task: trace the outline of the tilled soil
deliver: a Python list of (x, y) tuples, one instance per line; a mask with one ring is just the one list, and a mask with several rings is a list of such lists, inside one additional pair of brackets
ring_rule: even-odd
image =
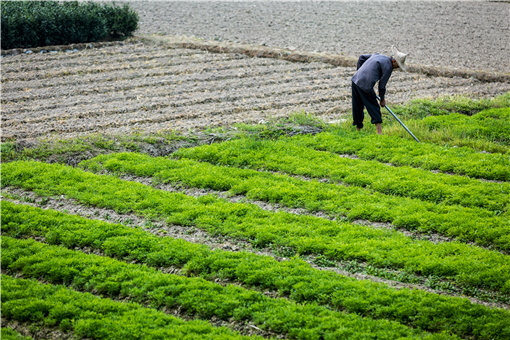
[[(312, 112), (327, 121), (336, 121), (349, 115), (351, 98), (350, 79), (355, 71), (354, 67), (338, 67), (322, 62), (298, 63), (272, 58), (254, 58), (238, 53), (210, 53), (200, 50), (180, 49), (142, 44), (129, 44), (70, 52), (21, 54), (2, 58), (2, 141), (13, 139), (26, 140), (42, 137), (73, 138), (81, 135), (104, 134), (152, 133), (171, 130), (181, 131), (200, 130), (210, 127), (227, 126), (237, 123), (254, 123), (286, 117), (295, 112)], [(404, 103), (414, 98), (433, 97), (449, 94), (464, 94), (482, 97), (497, 95), (510, 90), (510, 83), (487, 83), (475, 79), (436, 77), (413, 73), (395, 72), (389, 82), (387, 96), (390, 105)]]
[(510, 3), (497, 1), (242, 1), (131, 1), (130, 5), (140, 14), (139, 33), (195, 36), (211, 40), (242, 42), (310, 51), (317, 50), (357, 57), (361, 54), (376, 53), (391, 55), (391, 45), (395, 45), (405, 53), (411, 53), (407, 62), (438, 66), (510, 72)]

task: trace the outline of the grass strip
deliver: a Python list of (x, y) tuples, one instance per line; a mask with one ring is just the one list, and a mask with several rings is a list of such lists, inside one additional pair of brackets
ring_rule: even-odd
[(458, 338), (440, 334), (432, 335), (402, 325), (392, 321), (363, 318), (354, 313), (335, 312), (311, 302), (303, 305), (281, 298), (270, 298), (260, 292), (252, 291), (233, 285), (222, 286), (199, 278), (164, 274), (152, 268), (123, 262), (106, 257), (90, 255), (60, 247), (46, 245), (30, 240), (20, 240), (4, 237), (2, 241), (2, 264), (9, 269), (29, 277), (46, 279), (55, 284), (68, 284), (80, 289), (92, 291), (112, 297), (127, 298), (134, 302), (148, 303), (151, 308), (179, 308), (201, 318), (208, 319), (215, 316), (223, 320), (252, 321), (261, 329), (268, 330), (296, 339), (344, 338), (359, 339), (365, 336), (375, 339), (395, 339), (399, 338), (416, 339), (428, 338), (435, 339)]
[[(210, 279), (218, 277), (234, 280), (255, 288), (276, 290), (281, 294), (299, 303), (315, 303), (335, 309), (370, 317), (387, 319), (432, 332), (448, 331), (462, 337), (475, 337), (481, 339), (503, 339), (509, 334), (504, 321), (510, 318), (510, 312), (471, 303), (466, 299), (438, 295), (418, 290), (398, 290), (370, 281), (360, 281), (330, 272), (311, 268), (307, 263), (296, 257), (280, 263), (271, 257), (242, 252), (235, 253), (219, 250), (210, 250), (207, 246), (170, 238), (160, 238), (142, 230), (121, 225), (88, 219), (55, 211), (3, 202), (1, 230), (3, 235), (19, 237), (43, 237), (49, 244), (60, 245), (71, 249), (88, 247), (104, 251), (106, 255), (132, 261), (136, 261), (152, 267), (180, 267), (187, 275), (198, 275)], [(4, 251), (5, 261), (17, 261), (19, 254), (9, 257)]]
[(434, 170), (490, 180), (510, 181), (510, 154), (482, 153), (468, 147), (452, 147), (423, 143), (417, 143), (413, 140), (392, 136), (360, 133), (346, 129), (336, 129), (315, 135), (302, 135), (293, 137), (289, 142), (318, 150), (341, 154), (354, 154), (364, 160), (375, 160), (381, 162), (388, 162), (400, 166), (419, 167), (426, 170)]
[[(246, 339), (263, 338), (242, 336), (224, 327), (213, 327), (208, 322), (199, 320), (185, 321), (151, 308), (146, 308), (136, 303), (125, 303), (95, 296), (89, 293), (81, 293), (65, 287), (39, 283), (34, 280), (18, 279), (3, 274), (1, 287), (2, 303), (2, 317), (11, 320), (41, 324), (51, 327), (57, 326), (63, 331), (72, 330), (77, 338), (110, 339)], [(2, 245), (7, 244), (15, 244), (7, 238), (2, 238)], [(60, 270), (66, 271), (66, 268), (54, 268), (55, 275)], [(2, 253), (2, 262), (5, 257)], [(95, 268), (100, 272), (100, 268)]]
[[(205, 161), (213, 164), (243, 168), (261, 169), (342, 181), (366, 188), (329, 185), (318, 183), (301, 183), (279, 176), (279, 183), (269, 187), (261, 184), (246, 184), (247, 180), (239, 192), (249, 192), (253, 198), (314, 210), (321, 210), (346, 216), (350, 219), (360, 218), (375, 221), (390, 222), (398, 228), (428, 232), (432, 231), (456, 238), (461, 241), (471, 241), (486, 246), (493, 246), (505, 250), (510, 249), (510, 221), (507, 214), (510, 189), (510, 184), (484, 183), (472, 183), (479, 181), (459, 178), (445, 178), (425, 171), (411, 168), (394, 168), (375, 162), (362, 161), (339, 157), (331, 153), (317, 151), (293, 145), (292, 140), (285, 139), (277, 141), (268, 141), (238, 140), (187, 149), (181, 149), (172, 155), (179, 157)], [(465, 204), (473, 204), (490, 205), (491, 188), (495, 197), (501, 197), (501, 206), (496, 201), (492, 207), (495, 211), (474, 207), (466, 207), (445, 204), (461, 201)], [(195, 173), (196, 178), (182, 179), (187, 182), (214, 181), (213, 175), (209, 173)], [(238, 171), (234, 180), (239, 182), (250, 176), (257, 178), (265, 178), (261, 175)], [(233, 174), (234, 170), (219, 170), (209, 167), (209, 171)], [(217, 178), (216, 183), (225, 184), (229, 179)], [(111, 169), (117, 167), (122, 170), (124, 165), (111, 165)], [(416, 196), (420, 199), (396, 196), (404, 195)], [(278, 177), (267, 175), (265, 181)], [(421, 200), (427, 198), (433, 202), (428, 202)], [(177, 176), (170, 173), (169, 178)], [(172, 171), (161, 171), (165, 174)], [(437, 205), (434, 201), (443, 203)]]
[[(450, 205), (459, 205), (471, 208), (481, 208), (490, 210), (497, 214), (508, 213), (510, 206), (510, 183), (499, 183), (483, 182), (465, 177), (451, 176), (443, 174), (435, 174), (424, 170), (406, 167), (389, 167), (378, 162), (338, 157), (327, 153), (312, 151), (297, 147), (282, 147), (280, 143), (269, 142), (256, 151), (241, 152), (232, 155), (232, 159), (225, 160), (225, 153), (231, 153), (231, 149), (247, 147), (245, 142), (237, 141), (228, 146), (205, 146), (201, 148), (182, 151), (178, 154), (187, 156), (190, 152), (192, 158), (209, 161), (212, 163), (255, 168), (267, 168), (271, 170), (282, 170), (288, 172), (339, 181), (352, 185), (370, 188), (384, 194), (416, 198), (437, 204)], [(280, 179), (284, 177), (260, 173), (249, 170), (210, 166), (206, 164), (185, 160), (177, 161), (161, 157), (153, 158), (148, 155), (128, 153), (118, 153), (107, 155), (103, 155), (81, 162), (79, 166), (97, 172), (104, 170), (131, 173), (140, 176), (156, 176), (162, 180), (171, 181), (182, 181), (188, 185), (203, 187), (212, 187), (216, 190), (228, 190), (245, 194), (247, 189), (232, 189), (242, 182), (254, 178)], [(284, 153), (298, 156), (281, 158)], [(227, 179), (220, 178), (213, 180), (214, 176), (227, 176)], [(339, 195), (343, 188), (337, 188), (335, 196)], [(309, 166), (303, 171), (303, 162)], [(302, 181), (293, 181), (306, 186)], [(210, 171), (216, 173), (211, 176)]]
[(321, 254), (332, 259), (359, 259), (379, 267), (397, 268), (427, 276), (435, 275), (453, 280), (463, 284), (510, 292), (510, 269), (508, 257), (500, 253), (457, 242), (434, 243), (413, 239), (393, 230), (378, 229), (308, 216), (296, 215), (284, 212), (269, 212), (251, 204), (233, 203), (208, 195), (196, 198), (177, 193), (172, 193), (154, 189), (139, 183), (121, 180), (112, 176), (98, 175), (67, 166), (29, 161), (5, 163), (2, 169), (2, 185), (25, 188), (43, 196), (65, 195), (86, 204), (113, 209), (120, 213), (131, 212), (150, 218), (165, 218), (167, 223), (188, 226), (193, 225), (212, 234), (220, 234), (248, 240), (252, 245), (264, 247), (272, 244), (291, 248), (300, 254)]

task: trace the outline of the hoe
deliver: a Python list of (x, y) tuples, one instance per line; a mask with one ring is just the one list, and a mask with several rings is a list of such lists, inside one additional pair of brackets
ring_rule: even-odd
[[(386, 104), (385, 107), (393, 116), (404, 128), (419, 144), (420, 142), (414, 135), (402, 122), (389, 108)], [(377, 98), (380, 102), (380, 97), (376, 95)]]

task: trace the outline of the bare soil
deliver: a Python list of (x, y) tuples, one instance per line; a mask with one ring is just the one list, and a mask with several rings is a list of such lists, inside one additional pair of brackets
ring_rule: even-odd
[(362, 54), (372, 53), (391, 54), (391, 45), (396, 45), (403, 53), (411, 53), (407, 62), (436, 66), (510, 72), (510, 2), (504, 1), (342, 1), (142, 1), (131, 1), (130, 5), (140, 14), (140, 28), (138, 33), (194, 36), (210, 40), (241, 42), (309, 51), (317, 50), (357, 57)]
[[(173, 48), (137, 43), (71, 52), (21, 54), (2, 57), (2, 140), (30, 140), (36, 138), (70, 138), (95, 134), (155, 133), (162, 131), (199, 131), (210, 127), (231, 126), (236, 123), (256, 123), (286, 117), (295, 112), (312, 112), (326, 121), (336, 121), (349, 116), (351, 99), (350, 78), (355, 71), (355, 67), (342, 67), (320, 62), (298, 63), (272, 58), (254, 58), (238, 53), (209, 53), (199, 50)], [(395, 72), (388, 86), (388, 100), (390, 105), (401, 104), (415, 98), (432, 97), (449, 94), (462, 94), (483, 97), (491, 97), (510, 90), (510, 83), (500, 82), (485, 83), (476, 79), (436, 77), (413, 73)]]

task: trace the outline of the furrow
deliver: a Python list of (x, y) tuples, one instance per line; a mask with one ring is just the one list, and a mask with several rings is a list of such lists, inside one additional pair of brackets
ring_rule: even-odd
[[(147, 91), (135, 91), (128, 93), (110, 93), (94, 96), (95, 100), (87, 103), (85, 99), (93, 97), (82, 96), (70, 103), (56, 104), (52, 100), (51, 109), (43, 106), (38, 100), (37, 113), (34, 113), (32, 108), (17, 110), (9, 110), (12, 112), (5, 112), (6, 116), (2, 118), (4, 127), (13, 124), (43, 122), (57, 117), (62, 120), (68, 119), (78, 115), (82, 118), (87, 117), (87, 112), (96, 106), (104, 107), (104, 104), (126, 106), (126, 111), (134, 111), (125, 103), (136, 103), (139, 107), (156, 106), (160, 108), (173, 106), (178, 107), (194, 105), (201, 102), (241, 102), (253, 98), (277, 98), (287, 94), (304, 93), (313, 93), (321, 91), (332, 91), (333, 94), (348, 86), (335, 81), (323, 82), (319, 85), (311, 85), (297, 84), (290, 80), (281, 81), (273, 80), (261, 83), (255, 80), (247, 83), (236, 81), (229, 84), (223, 84), (222, 88), (215, 90), (212, 84), (202, 84), (206, 86), (195, 86), (178, 90), (165, 89), (148, 93)], [(247, 95), (245, 91), (250, 88), (254, 88)], [(63, 113), (62, 108), (66, 109)]]
[[(91, 57), (113, 56), (121, 54), (132, 53), (143, 53), (147, 51), (147, 45), (142, 43), (137, 43), (121, 46), (106, 46), (99, 48), (85, 49), (70, 53), (58, 51), (57, 53), (48, 52), (46, 53), (22, 54), (6, 56), (2, 57), (2, 64), (9, 65), (28, 61), (45, 63), (46, 62), (83, 58), (84, 56)], [(207, 53), (206, 51), (200, 50), (192, 50), (197, 52), (189, 52), (195, 54)], [(176, 48), (176, 50), (180, 50), (193, 51), (188, 49), (182, 49)]]
[[(103, 88), (95, 88), (92, 92), (95, 96), (91, 96), (90, 83), (77, 88), (70, 94), (63, 89), (51, 93), (37, 95), (37, 110), (42, 111), (57, 108), (63, 108), (78, 105), (83, 105), (99, 101), (103, 103), (122, 100), (134, 99), (140, 96), (147, 97), (149, 91), (151, 97), (173, 96), (192, 93), (199, 93), (222, 90), (238, 90), (244, 88), (261, 87), (291, 83), (303, 86), (324, 86), (328, 84), (334, 85), (345, 81), (338, 78), (339, 74), (334, 74), (335, 78), (331, 77), (332, 71), (319, 69), (301, 72), (293, 77), (278, 78), (265, 76), (272, 73), (256, 72), (241, 78), (236, 74), (225, 74), (211, 77), (207, 75), (192, 77), (187, 76), (179, 77), (168, 77), (168, 80), (157, 79), (153, 81), (144, 78), (144, 83), (139, 84), (131, 82), (116, 83)], [(6, 117), (33, 111), (32, 107), (20, 101), (4, 105), (3, 112)], [(55, 97), (60, 97), (59, 101), (55, 103)], [(329, 80), (321, 80), (325, 76)], [(152, 87), (150, 91), (147, 87)]]
[[(244, 105), (232, 106), (232, 102), (225, 102), (221, 99), (206, 98), (196, 102), (182, 105), (181, 103), (153, 104), (149, 107), (138, 105), (133, 108), (125, 107), (119, 109), (93, 114), (88, 114), (90, 118), (79, 116), (74, 119), (69, 119), (31, 124), (27, 123), (22, 124), (22, 130), (12, 129), (1, 137), (5, 139), (14, 137), (15, 138), (37, 137), (50, 133), (93, 132), (111, 127), (136, 126), (144, 123), (159, 124), (185, 118), (213, 115), (228, 115), (247, 111), (255, 108), (261, 111), (276, 109), (283, 109), (291, 106), (316, 104), (327, 102), (346, 101), (349, 95), (346, 91), (332, 94), (328, 92), (321, 95), (315, 93), (315, 98), (303, 99), (301, 94), (290, 96), (282, 93), (282, 101), (269, 103), (263, 98), (256, 98)], [(101, 117), (116, 115), (115, 120), (106, 122)], [(151, 110), (157, 110), (155, 115)]]
[[(91, 65), (97, 65), (97, 63), (115, 63), (128, 62), (153, 61), (165, 58), (176, 58), (183, 59), (206, 55), (206, 51), (180, 49), (170, 50), (163, 50), (158, 53), (154, 49), (149, 55), (145, 49), (137, 52), (141, 53), (133, 55), (135, 51), (128, 54), (124, 53), (108, 54), (104, 53), (94, 56), (84, 53), (78, 54), (74, 52), (71, 54), (67, 54), (67, 58), (63, 58), (51, 60), (43, 60), (39, 61), (27, 59), (23, 61), (23, 64), (19, 63), (14, 63), (6, 64), (1, 71), (6, 74), (11, 73), (50, 70), (56, 68), (88, 67)], [(213, 54), (208, 58), (222, 60), (222, 54)], [(229, 54), (230, 57), (235, 54)]]
[[(56, 67), (49, 70), (36, 70), (32, 72), (10, 72), (14, 74), (11, 78), (7, 72), (7, 76), (2, 75), (2, 83), (19, 82), (25, 82), (33, 80), (59, 78), (80, 75), (85, 75), (101, 73), (109, 73), (123, 71), (132, 69), (141, 70), (167, 68), (183, 65), (195, 65), (199, 67), (202, 64), (206, 64), (225, 62), (240, 60), (247, 60), (254, 61), (243, 55), (230, 54), (226, 55), (218, 54), (206, 55), (207, 59), (194, 56), (187, 57), (183, 57), (177, 62), (169, 61), (167, 57), (155, 58), (148, 61), (141, 61), (129, 63), (129, 60), (121, 60), (121, 62), (110, 64), (108, 60), (98, 62), (94, 62), (91, 66), (90, 62), (86, 67), (76, 67), (68, 69), (64, 67)], [(166, 63), (158, 62), (161, 59), (166, 59)]]
[[(203, 110), (198, 113), (186, 112), (176, 115), (174, 120), (171, 119), (163, 123), (151, 122), (143, 124), (115, 126), (110, 126), (103, 129), (95, 128), (89, 131), (62, 133), (57, 134), (51, 131), (45, 131), (40, 134), (43, 138), (48, 138), (65, 139), (94, 134), (102, 134), (112, 136), (121, 134), (140, 133), (158, 133), (169, 130), (176, 131), (189, 131), (189, 129), (197, 129), (201, 130), (213, 127), (217, 127), (242, 123), (259, 123), (269, 121), (273, 119), (288, 118), (290, 113), (302, 111), (311, 112), (318, 115), (335, 114), (339, 112), (347, 112), (350, 108), (350, 104), (344, 103), (337, 104), (333, 107), (327, 103), (299, 105), (293, 105), (281, 108), (261, 111), (248, 109), (237, 108), (219, 111), (213, 110), (209, 112)], [(19, 139), (28, 138), (32, 138), (34, 134), (31, 132), (17, 135)], [(2, 137), (2, 141), (14, 138), (13, 135), (4, 131)], [(217, 117), (225, 117), (225, 121)]]
[[(114, 89), (105, 89), (97, 88), (93, 90), (94, 96), (82, 95), (82, 93), (91, 93), (90, 84), (83, 89), (77, 88), (71, 95), (56, 103), (54, 99), (61, 94), (53, 92), (43, 96), (50, 98), (44, 101), (44, 97), (39, 97), (37, 104), (37, 117), (41, 112), (49, 109), (66, 108), (70, 109), (74, 106), (80, 105), (79, 109), (81, 113), (85, 104), (101, 102), (103, 105), (112, 102), (122, 102), (134, 99), (138, 101), (150, 95), (151, 99), (164, 97), (168, 100), (182, 96), (194, 96), (205, 92), (209, 95), (226, 92), (241, 92), (247, 88), (257, 87), (257, 92), (262, 92), (266, 97), (282, 91), (281, 87), (299, 88), (304, 92), (316, 89), (346, 87), (350, 86), (348, 79), (343, 79), (344, 74), (340, 74), (335, 70), (318, 70), (311, 70), (302, 72), (293, 77), (287, 77), (278, 79), (262, 77), (256, 74), (249, 77), (240, 79), (235, 75), (229, 78), (197, 80), (186, 77), (180, 78), (173, 78), (167, 82), (133, 85), (131, 81), (128, 86), (119, 88), (117, 83)], [(34, 108), (18, 101), (9, 105), (4, 105), (3, 112), (3, 117), (15, 116), (20, 119), (27, 117), (21, 113), (29, 112), (31, 116), (35, 116)], [(149, 86), (158, 86), (148, 94), (148, 89), (140, 91)], [(68, 94), (66, 89), (62, 95)], [(276, 87), (267, 89), (271, 85)], [(327, 80), (320, 79), (325, 76)], [(131, 89), (129, 93), (124, 92)]]
[[(108, 81), (116, 80), (131, 79), (135, 76), (157, 76), (210, 71), (216, 72), (229, 69), (259, 67), (283, 64), (288, 64), (293, 68), (297, 68), (295, 64), (286, 63), (282, 61), (271, 59), (253, 59), (241, 57), (233, 60), (225, 65), (221, 66), (211, 62), (206, 59), (183, 64), (176, 67), (169, 66), (168, 69), (177, 69), (170, 72), (165, 68), (151, 66), (151, 70), (139, 70), (135, 67), (128, 64), (121, 65), (119, 70), (106, 68), (98, 69), (98, 72), (91, 70), (83, 75), (70, 74), (67, 76), (58, 76), (51, 78), (46, 75), (41, 79), (20, 79), (14, 83), (29, 84), (40, 82), (44, 85), (66, 83), (73, 85), (76, 83), (97, 82), (102, 78), (109, 77)], [(304, 68), (310, 67), (307, 63), (306, 65), (298, 65)], [(185, 67), (189, 64), (192, 64), (188, 67)], [(128, 68), (128, 72), (124, 71)]]
[[(107, 75), (96, 76), (97, 79), (79, 80), (76, 82), (64, 82), (63, 86), (80, 85), (89, 85), (94, 84), (93, 88), (89, 88), (88, 93), (95, 93), (97, 88), (104, 82), (115, 88), (115, 82), (120, 80), (125, 81), (131, 81), (141, 80), (144, 82), (151, 80), (155, 82), (142, 85), (147, 86), (157, 85), (159, 81), (167, 82), (173, 80), (173, 84), (179, 83), (173, 79), (177, 76), (193, 80), (191, 77), (198, 77), (205, 78), (205, 80), (247, 78), (251, 78), (255, 76), (272, 74), (276, 72), (286, 72), (291, 73), (304, 72), (323, 68), (322, 65), (313, 65), (301, 68), (290, 67), (293, 65), (272, 65), (268, 63), (265, 65), (258, 65), (254, 66), (246, 65), (239, 65), (219, 66), (214, 68), (214, 72), (207, 73), (208, 69), (189, 69), (168, 71), (164, 70), (148, 73), (144, 73), (132, 71), (118, 75), (114, 75), (107, 78)], [(49, 93), (43, 95), (29, 96), (17, 96), (7, 97), (2, 99), (2, 104), (11, 104), (11, 102), (30, 101), (29, 100), (55, 98), (53, 97), (47, 97)], [(53, 91), (53, 86), (61, 85), (56, 83), (50, 83), (43, 86), (45, 91)], [(134, 87), (126, 87), (126, 89), (139, 87), (139, 84)], [(79, 94), (84, 94), (85, 89)], [(241, 74), (240, 71), (246, 71)]]

